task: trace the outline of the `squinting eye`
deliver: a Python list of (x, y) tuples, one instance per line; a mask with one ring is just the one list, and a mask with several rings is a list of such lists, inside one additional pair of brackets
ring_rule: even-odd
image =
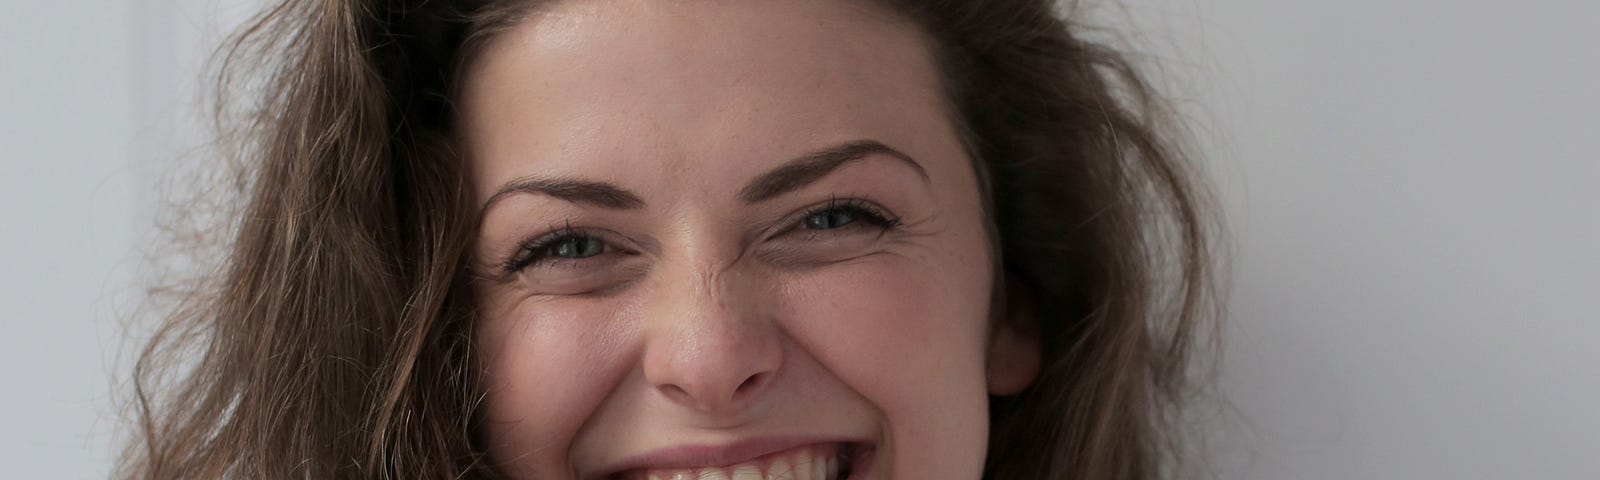
[(553, 261), (577, 261), (612, 253), (616, 248), (602, 237), (569, 227), (523, 245), (516, 255), (505, 263), (506, 272), (519, 271), (530, 266)]
[(875, 226), (877, 230), (884, 231), (892, 229), (899, 225), (899, 219), (881, 208), (863, 200), (856, 199), (840, 200), (831, 199), (827, 202), (802, 213), (804, 215), (790, 228), (817, 233), (827, 230), (831, 234), (865, 229), (870, 232)]
[(812, 230), (825, 230), (837, 228), (850, 224), (857, 220), (857, 212), (840, 208), (830, 208), (825, 210), (812, 213), (803, 219), (803, 224), (804, 228)]
[(546, 247), (548, 256), (571, 259), (591, 257), (605, 252), (607, 246), (603, 241), (590, 237), (566, 237)]
[(850, 258), (857, 258), (878, 250), (884, 236), (901, 228), (900, 218), (887, 209), (874, 202), (858, 199), (832, 199), (786, 216), (780, 224), (785, 226), (766, 240), (758, 255), (775, 265), (799, 268), (815, 267)]

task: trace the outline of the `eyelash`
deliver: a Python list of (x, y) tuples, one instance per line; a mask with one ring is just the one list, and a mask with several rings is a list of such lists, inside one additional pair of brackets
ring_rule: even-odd
[(523, 243), (512, 257), (506, 261), (502, 267), (506, 273), (515, 273), (535, 264), (552, 260), (551, 250), (555, 247), (569, 241), (576, 240), (589, 240), (602, 242), (602, 248), (608, 249), (615, 249), (613, 242), (607, 242), (601, 234), (581, 228), (573, 228), (570, 223), (558, 229)]
[[(863, 221), (886, 232), (890, 231), (900, 225), (901, 221), (900, 217), (892, 215), (885, 210), (863, 199), (853, 198), (844, 199), (830, 198), (828, 202), (808, 208), (795, 218), (790, 227), (779, 231), (779, 235), (798, 228), (803, 228), (802, 222), (818, 214), (832, 212), (857, 214), (857, 221)], [(843, 228), (848, 228), (850, 224), (846, 224)]]
[[(858, 222), (863, 222), (886, 233), (900, 227), (901, 218), (864, 199), (853, 198), (845, 199), (831, 198), (825, 203), (811, 207), (786, 220), (787, 227), (777, 232), (774, 236), (784, 235), (796, 230), (806, 230), (805, 221), (816, 215), (826, 213), (842, 213), (856, 216), (849, 222), (836, 228), (816, 230), (826, 232), (849, 228)], [(501, 266), (507, 274), (519, 272), (533, 265), (556, 260), (568, 260), (577, 261), (583, 259), (556, 259), (551, 256), (551, 250), (565, 242), (576, 240), (602, 241), (603, 254), (615, 248), (614, 242), (607, 242), (602, 234), (568, 224), (551, 232), (523, 243), (514, 255)]]

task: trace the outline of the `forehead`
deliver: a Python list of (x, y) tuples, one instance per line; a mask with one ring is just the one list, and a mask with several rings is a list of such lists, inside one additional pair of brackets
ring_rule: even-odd
[(927, 45), (915, 27), (866, 3), (837, 0), (802, 1), (790, 0), (626, 0), (609, 2), (567, 1), (549, 6), (493, 40), (467, 72), (461, 99), (463, 128), (481, 195), (492, 181), (526, 175), (531, 162), (547, 174), (581, 174), (598, 171), (633, 171), (661, 178), (728, 158), (718, 169), (750, 172), (793, 154), (836, 140), (870, 137), (901, 149), (924, 150), (930, 133), (948, 133), (939, 80)]

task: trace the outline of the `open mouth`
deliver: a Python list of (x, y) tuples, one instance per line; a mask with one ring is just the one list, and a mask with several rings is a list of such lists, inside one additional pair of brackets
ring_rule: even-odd
[(868, 445), (850, 442), (808, 445), (765, 455), (745, 462), (722, 466), (663, 468), (655, 467), (632, 469), (605, 476), (609, 480), (847, 480), (864, 471), (873, 450)]

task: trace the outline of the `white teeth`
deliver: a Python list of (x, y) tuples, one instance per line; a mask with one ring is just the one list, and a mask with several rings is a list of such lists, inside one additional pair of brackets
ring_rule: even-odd
[(732, 476), (732, 480), (762, 480), (762, 474), (760, 469), (753, 465), (741, 465), (734, 468)]
[(700, 471), (700, 480), (731, 480), (727, 472), (721, 469), (705, 469)]
[(718, 468), (680, 469), (664, 469), (649, 471), (635, 470), (629, 478), (640, 480), (838, 480), (842, 463), (837, 452), (830, 448), (803, 448), (781, 455), (773, 455), (741, 464)]
[(769, 468), (768, 477), (771, 480), (795, 480), (795, 476), (788, 461), (782, 457), (774, 460)]
[(797, 480), (812, 480), (812, 457), (807, 454), (800, 454), (795, 457), (793, 466), (794, 472), (794, 478)]

